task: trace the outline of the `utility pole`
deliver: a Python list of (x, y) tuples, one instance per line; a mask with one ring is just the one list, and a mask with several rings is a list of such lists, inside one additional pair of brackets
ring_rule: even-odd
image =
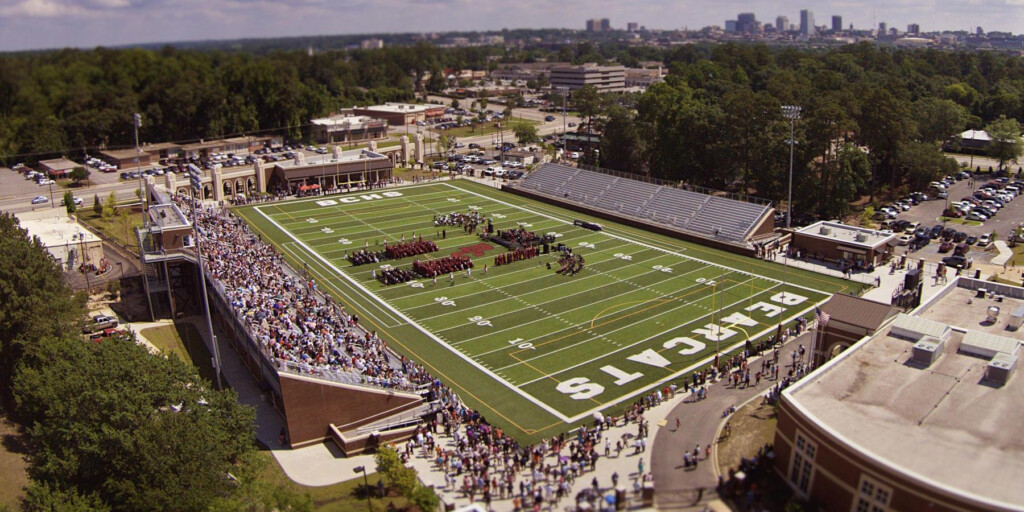
[(217, 389), (222, 391), (221, 361), (218, 342), (213, 330), (210, 306), (205, 278), (200, 241), (200, 231), (198, 227), (198, 210), (201, 205), (197, 195), (201, 186), (200, 180), (201, 172), (195, 165), (189, 164), (189, 170), (193, 201), (192, 209), (193, 217), (193, 233), (199, 276), (199, 285), (201, 289), (204, 306), (206, 326), (213, 346), (214, 366), (216, 378)]

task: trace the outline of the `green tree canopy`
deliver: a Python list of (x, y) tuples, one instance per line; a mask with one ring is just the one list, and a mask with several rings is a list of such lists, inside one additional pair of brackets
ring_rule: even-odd
[(1008, 162), (1016, 162), (1024, 150), (1024, 144), (1021, 139), (1021, 127), (1018, 120), (1001, 116), (1000, 118), (990, 123), (986, 128), (990, 138), (989, 154), (999, 161), (999, 168), (1003, 169)]

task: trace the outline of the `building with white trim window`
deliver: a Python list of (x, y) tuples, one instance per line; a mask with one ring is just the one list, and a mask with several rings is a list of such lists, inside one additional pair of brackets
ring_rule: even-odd
[(960, 277), (936, 293), (931, 300), (910, 313), (890, 316), (875, 333), (851, 340), (852, 345), (782, 392), (774, 445), (775, 470), (797, 495), (829, 511), (871, 512), (908, 511), (1024, 511), (1024, 487), (1019, 481), (1024, 472), (1024, 437), (1020, 436), (1024, 418), (1024, 379), (1015, 375), (1018, 358), (1022, 356), (1020, 335), (1013, 332), (1012, 312), (1024, 305), (1024, 288)]

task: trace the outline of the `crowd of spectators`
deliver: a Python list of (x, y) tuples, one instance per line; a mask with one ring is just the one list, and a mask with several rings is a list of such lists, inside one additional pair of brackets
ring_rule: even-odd
[[(244, 222), (224, 209), (207, 206), (198, 208), (197, 217), (201, 232), (200, 243), (207, 272), (219, 286), (238, 319), (266, 354), (282, 367), (288, 367), (310, 373), (345, 372), (358, 375), (364, 383), (387, 388), (414, 389), (431, 379), (420, 367), (394, 354), (376, 333), (360, 328), (358, 316), (349, 313), (328, 299), (322, 299), (316, 294), (314, 284), (285, 271), (280, 254), (249, 230)], [(176, 196), (175, 200), (184, 210), (191, 210), (194, 203), (184, 196)]]

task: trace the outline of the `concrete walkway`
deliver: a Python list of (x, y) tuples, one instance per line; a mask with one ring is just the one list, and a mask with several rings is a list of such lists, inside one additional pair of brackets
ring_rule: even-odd
[(1014, 254), (1005, 241), (1000, 240), (994, 242), (994, 246), (999, 253), (999, 254), (991, 259), (990, 263), (993, 265), (999, 266), (1003, 265), (1010, 260)]

